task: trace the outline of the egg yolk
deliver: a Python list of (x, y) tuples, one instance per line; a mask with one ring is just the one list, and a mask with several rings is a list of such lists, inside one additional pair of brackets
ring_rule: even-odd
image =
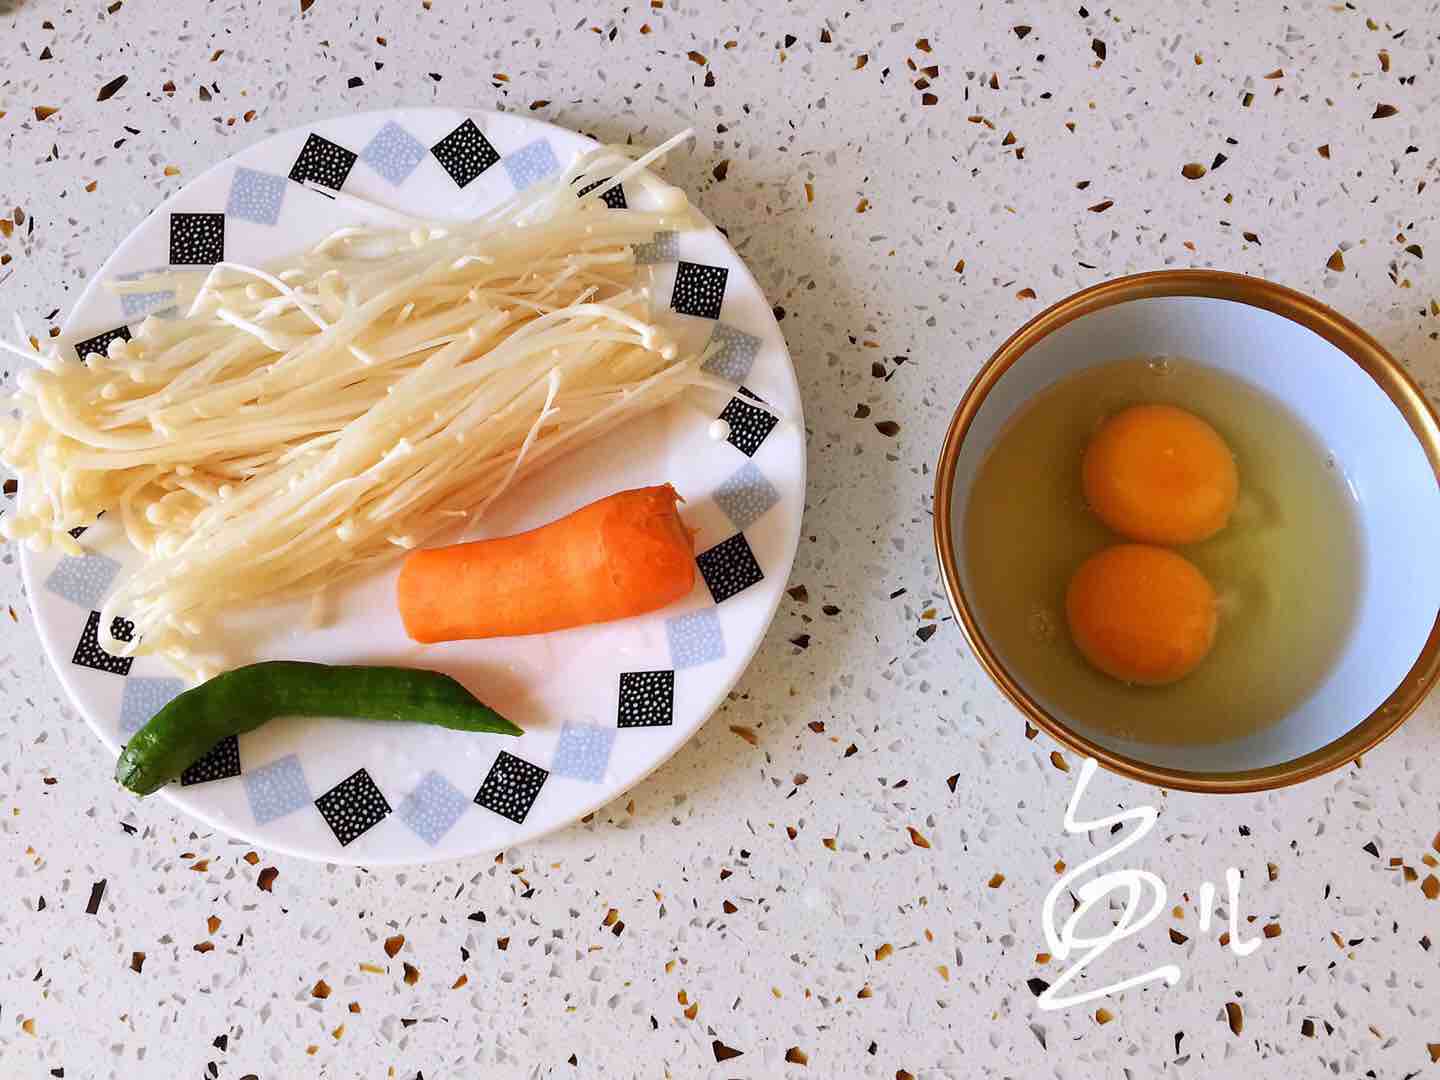
[(1199, 665), (1213, 646), (1217, 625), (1216, 593), (1199, 569), (1186, 558), (1165, 548), (1141, 544), (1119, 544), (1103, 550), (1083, 563), (1069, 582), (1066, 598), (1066, 616), (1073, 640), (1086, 659), (1101, 672), (1131, 684), (1160, 685), (1179, 680)]
[(1128, 539), (1159, 544), (1186, 544), (1205, 540), (1224, 528), (1235, 506), (1238, 490), (1238, 476), (1234, 458), (1225, 442), (1209, 423), (1185, 410), (1171, 405), (1141, 405), (1127, 408), (1106, 420), (1087, 445), (1082, 462), (1082, 489), (1089, 506), (1106, 525)]

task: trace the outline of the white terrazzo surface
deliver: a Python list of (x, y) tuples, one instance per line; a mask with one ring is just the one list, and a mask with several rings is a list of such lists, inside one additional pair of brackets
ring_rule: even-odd
[[(1175, 961), (1183, 980), (1110, 998), (1105, 1025), (1087, 1008), (1039, 1014), (1028, 979), (1051, 978), (1038, 916), (1058, 858), (1075, 865), (1102, 843), (1064, 837), (1060, 819), (1077, 771), (988, 687), (945, 614), (930, 543), (930, 468), (951, 409), (984, 356), (1020, 321), (1072, 290), (1113, 275), (1163, 266), (1211, 266), (1263, 275), (1313, 293), (1359, 320), (1433, 389), (1440, 371), (1438, 298), (1422, 252), (1436, 246), (1437, 7), (1434, 3), (1123, 5), (804, 3), (488, 4), (449, 2), (84, 3), (0, 2), (7, 61), (0, 75), (0, 306), (43, 334), (113, 247), (165, 193), (269, 131), (350, 109), (429, 101), (523, 110), (607, 139), (649, 141), (693, 123), (702, 137), (670, 171), (725, 228), (778, 307), (807, 398), (812, 486), (795, 587), (735, 698), (672, 763), (588, 822), (504, 857), (384, 874), (306, 864), (237, 845), (116, 790), (101, 748), (62, 698), (38, 648), (11, 552), (0, 561), (0, 1074), (7, 1077), (897, 1077), (1440, 1077), (1440, 904), (1421, 891), (1440, 842), (1439, 712), (1433, 703), (1358, 766), (1283, 793), (1221, 800), (1162, 793), (1102, 775), (1092, 789), (1092, 810), (1154, 803), (1162, 815), (1134, 861), (1162, 875), (1178, 908), (1096, 966), (1096, 983)], [(1199, 883), (1243, 869), (1241, 917), (1281, 931), (1243, 960), (1197, 929)]]

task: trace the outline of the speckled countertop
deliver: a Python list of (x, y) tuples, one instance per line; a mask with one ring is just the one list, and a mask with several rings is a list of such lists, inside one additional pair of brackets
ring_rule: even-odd
[[(1434, 2), (1163, 5), (937, 4), (470, 4), (438, 0), (76, 4), (0, 2), (7, 56), (0, 93), (0, 306), (43, 334), (123, 235), (189, 177), (268, 132), (347, 110), (429, 102), (526, 111), (607, 139), (649, 141), (693, 123), (702, 137), (669, 171), (730, 234), (778, 309), (806, 395), (812, 482), (792, 591), (733, 699), (670, 764), (585, 823), (501, 857), (384, 873), (302, 863), (242, 845), (116, 791), (103, 750), (68, 705), (43, 661), (11, 552), (0, 562), (0, 1071), (6, 1077), (863, 1077), (1440, 1076), (1440, 901), (1433, 897), (1440, 828), (1439, 711), (1432, 703), (1361, 764), (1288, 791), (1226, 800), (1164, 793), (1102, 775), (1091, 788), (1091, 808), (1156, 804), (1160, 824), (1132, 855), (1168, 882), (1173, 911), (1095, 966), (1096, 981), (1178, 962), (1183, 979), (1062, 1012), (1038, 1012), (1033, 979), (1053, 979), (1039, 917), (1058, 860), (1081, 861), (1100, 845), (1060, 829), (1078, 763), (1026, 729), (973, 664), (944, 608), (931, 546), (930, 471), (945, 424), (966, 383), (997, 342), (1042, 306), (1105, 277), (1164, 266), (1209, 266), (1259, 274), (1313, 293), (1361, 322), (1433, 389), (1440, 374), (1440, 298), (1423, 257), (1434, 236), (1440, 8)], [(1261, 950), (1239, 959), (1197, 926), (1199, 883), (1244, 871), (1239, 916)]]

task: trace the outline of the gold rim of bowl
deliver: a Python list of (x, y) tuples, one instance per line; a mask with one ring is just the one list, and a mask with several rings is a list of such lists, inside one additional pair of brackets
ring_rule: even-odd
[(1146, 298), (1195, 296), (1233, 301), (1264, 309), (1308, 328), (1338, 348), (1371, 377), (1402, 414), (1440, 482), (1440, 421), (1416, 384), (1388, 352), (1360, 327), (1325, 305), (1301, 293), (1263, 279), (1212, 270), (1167, 270), (1126, 276), (1101, 283), (1069, 296), (1032, 318), (998, 348), (972, 382), (951, 420), (938, 461), (934, 505), (935, 542), (950, 605), (977, 660), (1001, 691), (1032, 722), (1074, 752), (1093, 757), (1110, 771), (1161, 787), (1207, 793), (1232, 794), (1274, 789), (1310, 779), (1358, 758), (1388, 736), (1419, 706), (1440, 670), (1440, 612), (1419, 655), (1403, 679), (1374, 711), (1338, 738), (1308, 754), (1262, 768), (1229, 772), (1188, 771), (1158, 766), (1109, 749), (1078, 733), (1035, 701), (1001, 661), (982, 630), (962, 583), (953, 525), (954, 480), (962, 444), (979, 410), (998, 381), (1037, 343), (1071, 321), (1113, 305)]

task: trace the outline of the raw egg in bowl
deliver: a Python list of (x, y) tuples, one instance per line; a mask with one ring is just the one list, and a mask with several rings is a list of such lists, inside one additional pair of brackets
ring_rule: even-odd
[(1385, 737), (1420, 703), (1440, 668), (1440, 560), (1431, 553), (1440, 529), (1440, 428), (1433, 410), (1400, 365), (1360, 328), (1315, 300), (1261, 279), (1201, 270), (1141, 274), (1104, 283), (1063, 300), (1018, 330), (984, 365), (951, 421), (937, 471), (934, 531), (949, 600), (978, 660), (1009, 700), (1059, 741), (1118, 772), (1166, 787), (1213, 792), (1253, 791), (1298, 782), (1352, 760)]

